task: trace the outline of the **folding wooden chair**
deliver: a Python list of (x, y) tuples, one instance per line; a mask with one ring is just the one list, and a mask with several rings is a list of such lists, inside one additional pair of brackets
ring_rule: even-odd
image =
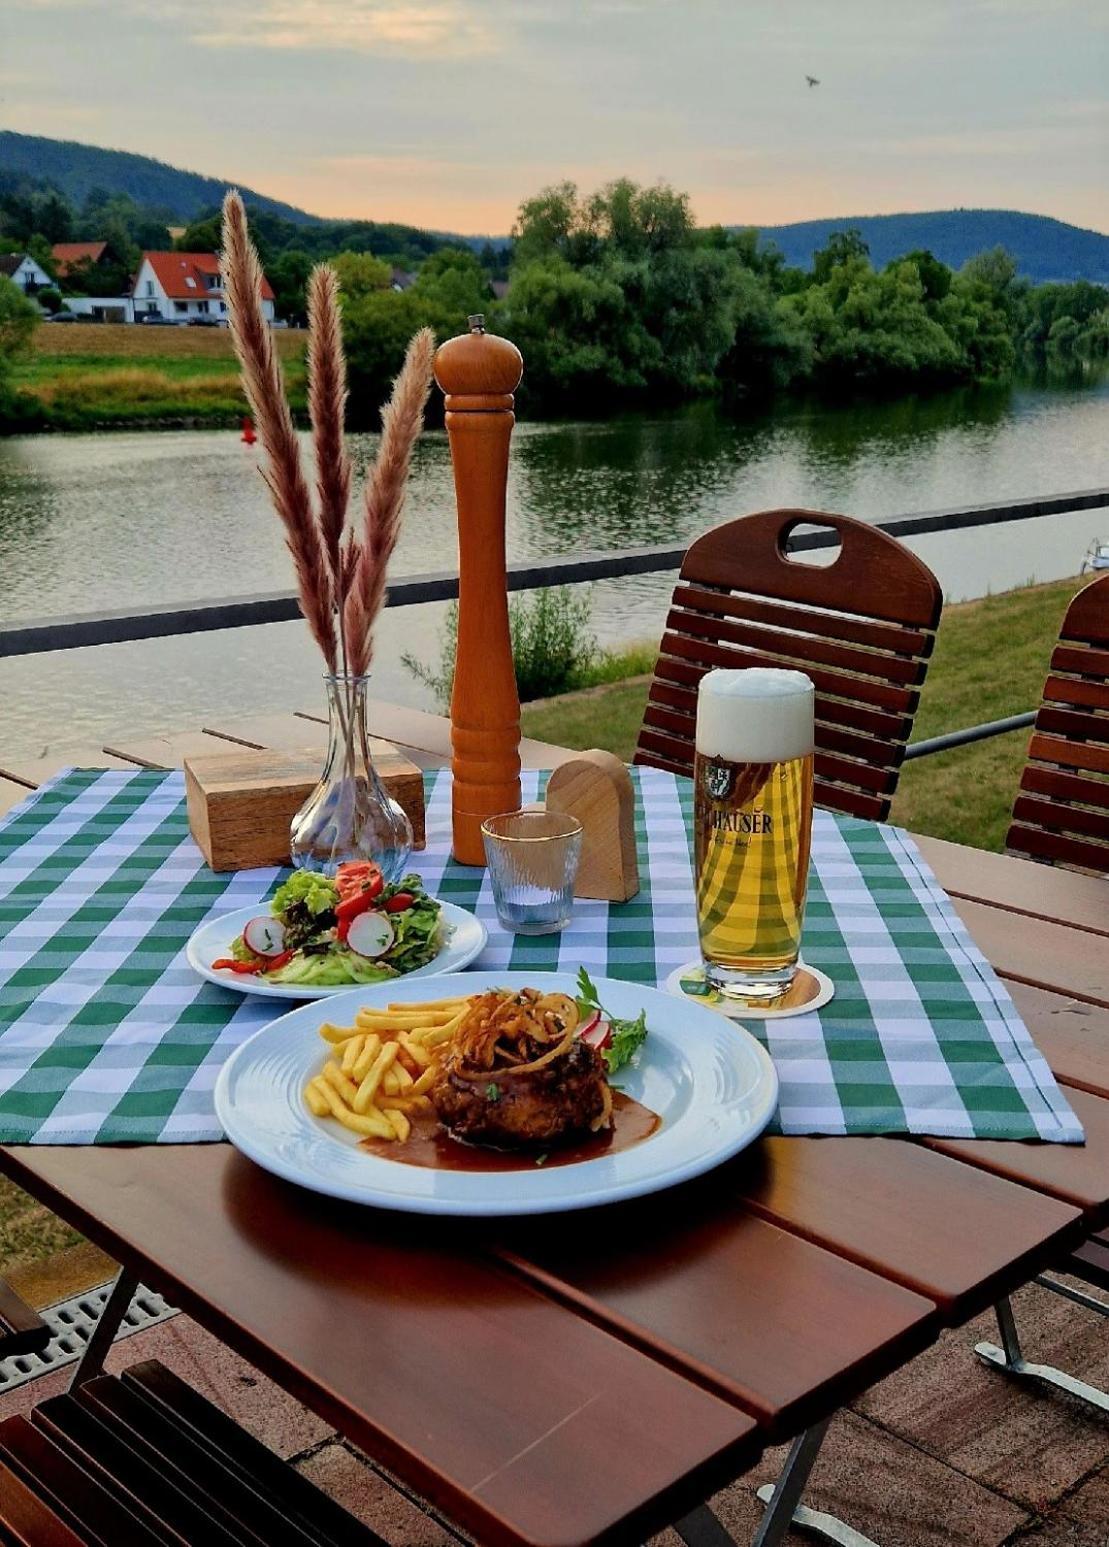
[[(873, 526), (846, 516), (801, 510), (774, 510), (736, 519), (707, 532), (689, 547), (675, 587), (634, 761), (688, 775), (693, 769), (696, 692), (701, 677), (712, 667), (780, 666), (805, 670), (816, 686), (815, 800), (827, 808), (875, 820), (887, 818), (943, 604), (939, 583), (925, 564), (901, 544)], [(838, 536), (842, 547), (831, 565), (821, 566), (788, 556), (789, 535), (801, 524), (818, 526)]]
[(1109, 578), (1107, 574), (1083, 588), (1068, 606), (1050, 665), (1006, 842), (1009, 853), (1074, 868), (1109, 875)]
[[(1069, 604), (1052, 657), (1006, 842), (1007, 850), (1014, 855), (1109, 876), (1109, 574), (1087, 585)], [(1012, 1375), (1056, 1386), (1099, 1410), (1109, 1412), (1109, 1394), (1053, 1367), (1030, 1363), (1024, 1358), (1010, 1302), (1006, 1299), (996, 1308), (1002, 1344), (980, 1343), (975, 1351), (982, 1359)], [(1098, 1234), (1073, 1251), (1057, 1270), (1101, 1292), (1109, 1293), (1109, 1234)], [(1038, 1284), (1109, 1318), (1109, 1301), (1058, 1281), (1051, 1275), (1040, 1275)], [(1103, 935), (1091, 934), (1091, 951), (1107, 951)], [(1091, 923), (1109, 923), (1109, 886), (1107, 882), (1104, 917)]]
[[(14, 1416), (0, 1422), (0, 1542), (30, 1547), (270, 1547), (385, 1547), (380, 1538), (156, 1360), (134, 1364), (119, 1377), (103, 1376), (100, 1363), (119, 1321), (111, 1301), (129, 1303), (132, 1281), (123, 1276), (102, 1316), (107, 1336), (93, 1334), (68, 1391), (43, 1400), (28, 1417)], [(50, 1328), (0, 1280), (0, 1357), (42, 1352), (51, 1338)]]

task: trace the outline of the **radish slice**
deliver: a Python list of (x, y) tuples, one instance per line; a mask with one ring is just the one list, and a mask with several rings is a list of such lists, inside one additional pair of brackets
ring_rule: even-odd
[(581, 1034), (581, 1039), (596, 1050), (602, 1050), (609, 1046), (612, 1039), (612, 1025), (598, 1014)]
[(601, 1011), (598, 1009), (593, 1011), (583, 1023), (578, 1027), (577, 1036), (580, 1039), (587, 1039), (601, 1018)]
[(281, 954), (285, 949), (285, 928), (280, 920), (271, 916), (258, 916), (248, 921), (243, 931), (243, 939), (248, 949), (258, 956), (271, 957)]
[(378, 911), (368, 911), (355, 917), (350, 923), (346, 941), (348, 948), (355, 953), (369, 959), (376, 959), (385, 954), (394, 942), (395, 934), (393, 927), (386, 915)]

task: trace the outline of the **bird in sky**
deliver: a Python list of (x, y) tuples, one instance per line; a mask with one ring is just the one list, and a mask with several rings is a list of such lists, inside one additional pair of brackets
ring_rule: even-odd
[(820, 85), (820, 80), (810, 75), (806, 75), (805, 78), (809, 87), (811, 88)]

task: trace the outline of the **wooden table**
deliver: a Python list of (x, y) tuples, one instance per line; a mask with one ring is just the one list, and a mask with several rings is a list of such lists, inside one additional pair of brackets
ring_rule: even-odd
[[(495, 1544), (640, 1541), (754, 1462), (761, 1448), (822, 1420), (932, 1341), (1029, 1279), (1109, 1221), (1109, 892), (1104, 882), (923, 838), (918, 843), (1014, 998), (1087, 1128), (1085, 1147), (939, 1140), (769, 1138), (715, 1173), (675, 1192), (594, 1214), (489, 1224), (406, 1219), (329, 1202), (276, 1181), (224, 1145), (127, 1148), (10, 1147), (0, 1152), (4, 1172), (169, 1296), (479, 1538)], [(267, 714), (175, 738), (117, 744), (111, 754), (123, 765), (170, 766), (202, 743), (301, 746), (323, 738), (320, 722)], [(449, 748), (446, 721), (382, 705), (373, 727), (428, 767), (442, 763)], [(18, 763), (3, 770), (23, 790), (54, 769)], [(533, 742), (523, 748), (530, 766), (551, 766), (565, 751)]]

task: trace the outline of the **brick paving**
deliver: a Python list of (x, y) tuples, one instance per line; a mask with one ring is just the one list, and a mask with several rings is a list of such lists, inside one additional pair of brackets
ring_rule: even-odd
[[(884, 1547), (1105, 1547), (1109, 1541), (1109, 1423), (1064, 1394), (1019, 1385), (980, 1365), (971, 1351), (976, 1340), (997, 1338), (991, 1315), (949, 1334), (907, 1367), (872, 1389), (833, 1423), (804, 1500), (810, 1507), (837, 1515)], [(184, 1315), (118, 1343), (107, 1360), (111, 1372), (144, 1358), (159, 1358), (397, 1547), (439, 1547), (459, 1540), (451, 1528), (280, 1389)], [(1027, 1358), (1061, 1366), (1094, 1383), (1109, 1387), (1109, 1321), (1031, 1285), (1013, 1298)], [(717, 1496), (712, 1505), (739, 1544), (748, 1543), (761, 1510), (754, 1489), (778, 1475), (785, 1448), (768, 1452), (758, 1467)], [(0, 1398), (0, 1420), (65, 1387), (70, 1372), (62, 1370)], [(677, 1535), (667, 1530), (651, 1547), (681, 1547)], [(814, 1539), (795, 1532), (786, 1539), (797, 1547)]]

